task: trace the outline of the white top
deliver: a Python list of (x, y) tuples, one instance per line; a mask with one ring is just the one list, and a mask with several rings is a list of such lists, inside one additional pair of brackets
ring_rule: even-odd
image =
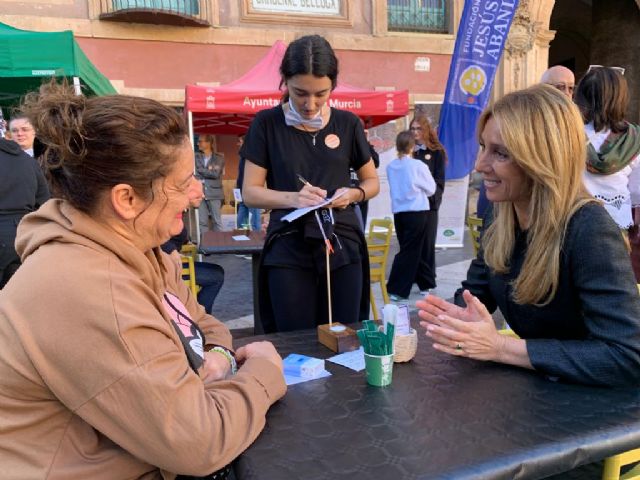
[[(614, 174), (602, 175), (591, 173), (585, 170), (584, 177), (584, 185), (592, 195), (603, 202), (605, 208), (620, 228), (626, 229), (633, 225), (633, 221), (631, 207), (640, 205), (640, 151), (638, 156), (624, 168)], [(607, 129), (596, 133), (592, 123), (587, 123), (584, 128), (590, 144), (598, 151), (611, 131)]]
[(406, 155), (398, 159), (393, 160), (386, 168), (392, 205), (392, 212), (394, 213), (413, 211), (425, 211), (429, 210), (429, 204), (428, 197), (434, 194), (436, 190), (436, 185), (428, 166), (421, 161)]

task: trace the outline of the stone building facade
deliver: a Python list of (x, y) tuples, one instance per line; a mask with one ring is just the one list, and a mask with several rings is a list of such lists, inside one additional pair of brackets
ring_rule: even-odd
[[(112, 82), (119, 92), (150, 97), (178, 107), (184, 103), (184, 84), (223, 84), (235, 80), (252, 67), (276, 40), (290, 41), (305, 33), (317, 33), (326, 37), (336, 50), (341, 62), (341, 81), (360, 87), (374, 89), (409, 89), (411, 106), (442, 103), (457, 27), (465, 0), (15, 0), (0, 0), (0, 22), (19, 28), (42, 31), (71, 29), (88, 57)], [(640, 0), (520, 0), (494, 86), (494, 97), (536, 83), (549, 64), (562, 63), (573, 67), (578, 77), (591, 64), (626, 66), (632, 90), (632, 120), (639, 121), (637, 73), (640, 68)], [(230, 139), (221, 149), (235, 150), (235, 139)], [(403, 22), (417, 20), (417, 24), (404, 29)]]

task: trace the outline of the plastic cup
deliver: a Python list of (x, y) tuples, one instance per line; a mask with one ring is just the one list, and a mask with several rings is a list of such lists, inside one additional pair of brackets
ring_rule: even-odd
[(367, 383), (373, 386), (382, 387), (390, 385), (392, 381), (393, 365), (393, 354), (387, 355), (372, 355), (365, 353), (365, 367)]

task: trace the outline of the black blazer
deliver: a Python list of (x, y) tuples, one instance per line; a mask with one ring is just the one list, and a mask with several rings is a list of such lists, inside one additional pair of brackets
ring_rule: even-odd
[(527, 249), (526, 232), (518, 230), (509, 273), (502, 275), (491, 271), (484, 262), (482, 248), (471, 264), (466, 279), (455, 295), (455, 303), (464, 306), (461, 289), (467, 289), (481, 300), (492, 313), (498, 306), (509, 325), (520, 337), (525, 339), (530, 360), (535, 369), (548, 375), (577, 383), (607, 386), (640, 386), (640, 299), (628, 254), (619, 229), (602, 206), (594, 202), (586, 205), (576, 212), (569, 223), (561, 254), (560, 281), (556, 295), (549, 304), (542, 306), (516, 304), (512, 298), (512, 283), (521, 270)]

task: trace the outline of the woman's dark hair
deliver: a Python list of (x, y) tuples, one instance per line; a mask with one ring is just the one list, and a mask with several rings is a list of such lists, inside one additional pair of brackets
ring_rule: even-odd
[(398, 154), (405, 154), (410, 153), (413, 148), (415, 144), (415, 141), (411, 132), (407, 130), (399, 132), (396, 138), (396, 147)]
[[(280, 89), (286, 81), (296, 75), (300, 75), (311, 74), (317, 77), (327, 77), (331, 80), (332, 90), (336, 88), (338, 73), (338, 60), (329, 42), (324, 38), (318, 35), (304, 36), (290, 43), (287, 48), (280, 66), (280, 72), (281, 76)], [(288, 101), (288, 92), (283, 95), (283, 101)]]
[(599, 67), (587, 72), (580, 81), (576, 89), (574, 100), (581, 112), (585, 123), (593, 122), (595, 131), (597, 132), (607, 128), (611, 129), (615, 133), (620, 133), (627, 130), (625, 119), (626, 112), (629, 102), (629, 94), (626, 79), (616, 70), (605, 67)]
[(93, 212), (102, 193), (120, 183), (131, 185), (137, 194), (146, 199), (153, 199), (153, 182), (168, 175), (175, 163), (175, 151), (187, 141), (187, 129), (183, 119), (176, 111), (151, 99), (120, 95), (87, 98), (75, 95), (71, 87), (65, 83), (57, 85), (54, 81), (39, 88), (41, 92), (28, 94), (23, 105), (23, 111), (28, 116), (45, 148), (41, 161), (51, 185), (54, 196), (68, 200), (73, 206), (87, 213)]

